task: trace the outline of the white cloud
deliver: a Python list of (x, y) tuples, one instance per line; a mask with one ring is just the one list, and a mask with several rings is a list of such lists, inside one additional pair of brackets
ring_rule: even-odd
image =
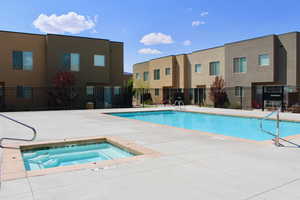
[(34, 20), (33, 25), (42, 32), (48, 33), (61, 34), (66, 33), (77, 34), (83, 31), (88, 30), (95, 28), (98, 16), (95, 16), (93, 20), (88, 17), (83, 16), (78, 14), (74, 12), (70, 12), (67, 14), (65, 14), (58, 16), (55, 14), (50, 15), (50, 16), (44, 14), (40, 14), (38, 18)]
[(144, 36), (143, 37), (143, 38), (139, 41), (145, 45), (149, 45), (166, 44), (170, 44), (174, 42), (171, 36), (169, 35), (168, 35), (161, 33), (151, 33), (149, 34), (148, 34)]
[(148, 48), (145, 48), (141, 49), (137, 52), (140, 54), (153, 54), (151, 55), (161, 54), (162, 52), (156, 49)]
[(206, 24), (204, 21), (192, 21), (192, 26), (198, 26)]
[(205, 11), (206, 12), (202, 12), (199, 14), (203, 17), (207, 16), (208, 14), (209, 16), (209, 12)]
[(99, 33), (96, 29), (92, 29), (91, 32), (92, 33), (94, 34)]
[(184, 46), (190, 46), (192, 43), (192, 41), (190, 40), (185, 40), (183, 43)]

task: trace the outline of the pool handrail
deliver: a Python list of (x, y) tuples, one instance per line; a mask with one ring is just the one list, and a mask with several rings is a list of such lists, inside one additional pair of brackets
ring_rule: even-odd
[(181, 110), (181, 106), (184, 106), (184, 102), (181, 100), (176, 100), (174, 103), (175, 108), (177, 104), (179, 106), (179, 110)]
[[(270, 135), (274, 137), (275, 145), (279, 147), (284, 145), (280, 144), (280, 140), (281, 140), (290, 144), (297, 146), (299, 149), (300, 147), (300, 145), (285, 139), (280, 137), (280, 128), (279, 130), (280, 123), (280, 119), (279, 117), (281, 109), (281, 106), (278, 106), (280, 107), (276, 110), (270, 113), (263, 118), (261, 119), (260, 123), (260, 127), (261, 131)], [(264, 129), (263, 126), (263, 122), (271, 117), (271, 116), (276, 113), (276, 134), (273, 133), (269, 131)]]
[(0, 117), (2, 117), (9, 120), (21, 125), (27, 128), (32, 130), (33, 133), (33, 137), (30, 139), (24, 139), (14, 138), (10, 138), (6, 137), (0, 138), (0, 148), (1, 148), (5, 147), (2, 144), (3, 140), (7, 140), (22, 141), (28, 141), (26, 142), (34, 141), (36, 139), (37, 133), (36, 129), (26, 124), (14, 119), (3, 114), (0, 114)]

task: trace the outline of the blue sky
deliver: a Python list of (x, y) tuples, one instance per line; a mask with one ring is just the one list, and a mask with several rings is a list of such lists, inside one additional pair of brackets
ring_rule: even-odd
[(18, 0), (1, 1), (0, 12), (0, 30), (36, 33), (49, 32), (109, 39), (124, 42), (125, 48), (125, 71), (132, 72), (132, 64), (154, 58), (172, 54), (187, 53), (196, 50), (222, 45), (226, 43), (274, 33), (276, 34), (300, 30), (300, 2), (296, 0), (245, 0), (241, 1), (235, 0), (186, 0), (182, 1), (156, 0), (147, 1), (135, 0), (88, 0), (84, 1), (80, 0), (51, 0), (47, 1), (35, 0), (22, 1)]

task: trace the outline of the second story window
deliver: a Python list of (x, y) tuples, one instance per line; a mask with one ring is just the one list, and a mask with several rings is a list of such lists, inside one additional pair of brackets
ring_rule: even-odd
[(209, 66), (209, 70), (210, 76), (216, 76), (220, 75), (220, 62), (216, 61), (218, 62), (210, 62)]
[(170, 75), (171, 73), (171, 68), (165, 68), (165, 75)]
[(94, 55), (94, 66), (101, 67), (105, 67), (105, 56), (103, 55)]
[(247, 59), (244, 57), (240, 57), (242, 58), (234, 58), (233, 61), (233, 72), (236, 73), (242, 73), (247, 72)]
[(160, 80), (160, 69), (155, 69), (154, 72), (154, 80)]
[(195, 64), (195, 72), (201, 72), (201, 64)]
[(31, 71), (33, 68), (33, 53), (31, 52), (13, 51), (13, 69), (22, 70), (26, 70)]
[(149, 79), (149, 72), (144, 72), (143, 77), (144, 81), (148, 81)]
[(268, 54), (262, 54), (260, 55), (259, 56), (259, 66), (269, 66), (270, 64), (270, 59)]
[(32, 87), (22, 86), (17, 86), (17, 98), (31, 99), (32, 97)]
[(64, 69), (70, 71), (79, 71), (80, 69), (80, 54), (76, 53), (67, 53), (63, 55), (65, 56), (64, 57), (63, 61)]

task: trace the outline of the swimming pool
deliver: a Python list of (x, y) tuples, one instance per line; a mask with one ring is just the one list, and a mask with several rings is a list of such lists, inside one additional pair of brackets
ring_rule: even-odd
[(58, 147), (51, 147), (37, 148), (29, 150), (24, 150), (21, 152), (25, 167), (27, 171), (44, 169), (56, 167), (65, 166), (95, 162), (118, 159), (122, 158), (135, 156), (135, 155), (122, 149), (107, 142), (98, 142), (100, 143), (84, 144), (70, 144)]
[[(199, 131), (229, 136), (252, 140), (261, 141), (273, 139), (273, 137), (265, 133), (260, 130), (260, 118), (253, 118), (219, 115), (188, 112), (174, 111), (155, 111), (153, 112), (145, 112), (123, 113), (114, 113), (110, 115), (112, 115), (132, 119), (140, 120), (148, 122), (182, 128), (193, 130), (199, 130)], [(296, 122), (282, 121), (280, 124), (280, 136), (283, 137), (300, 134), (300, 123)], [(264, 123), (264, 129), (275, 133), (276, 127), (276, 120), (265, 120)]]

